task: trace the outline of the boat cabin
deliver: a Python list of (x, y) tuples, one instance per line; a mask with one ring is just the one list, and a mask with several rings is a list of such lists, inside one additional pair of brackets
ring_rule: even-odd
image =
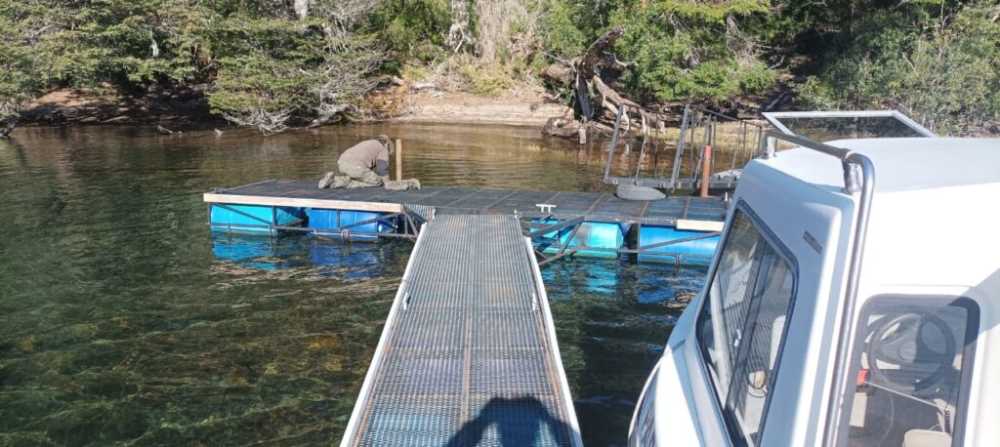
[[(941, 138), (893, 114), (833, 116), (831, 121), (850, 125), (820, 131), (808, 121), (832, 117), (819, 114), (768, 117), (779, 131), (768, 132), (768, 155), (748, 163), (732, 198), (720, 246), (711, 265), (705, 287), (683, 312), (644, 388), (630, 428), (629, 445), (782, 446), (879, 446), (924, 447), (1000, 445), (1000, 380), (1000, 343), (990, 343), (1000, 332), (1000, 139)], [(888, 122), (895, 131), (886, 138), (865, 138), (884, 135), (870, 130)]]

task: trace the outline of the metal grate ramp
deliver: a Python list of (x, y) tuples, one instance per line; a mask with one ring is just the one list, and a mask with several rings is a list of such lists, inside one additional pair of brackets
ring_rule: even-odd
[(581, 446), (578, 427), (555, 338), (550, 310), (534, 257), (517, 218), (509, 215), (442, 215), (425, 225), (415, 246), (341, 445), (346, 446), (424, 445), (441, 446)]

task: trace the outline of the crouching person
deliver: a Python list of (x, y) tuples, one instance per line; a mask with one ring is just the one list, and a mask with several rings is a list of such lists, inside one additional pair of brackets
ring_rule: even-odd
[(385, 135), (380, 135), (374, 139), (363, 141), (346, 150), (338, 160), (339, 175), (329, 171), (318, 184), (320, 190), (328, 187), (337, 188), (354, 188), (383, 186), (387, 189), (394, 190), (419, 189), (421, 184), (415, 179), (400, 181), (391, 181), (388, 176), (389, 160), (395, 149), (391, 139)]
[[(338, 160), (338, 169), (341, 175), (333, 177), (332, 181), (324, 177), (328, 186), (353, 188), (364, 187), (374, 187), (383, 185), (388, 178), (389, 160), (394, 148), (390, 139), (384, 135), (380, 135), (374, 139), (366, 140), (351, 147), (342, 153)], [(324, 187), (321, 180), (320, 188)]]

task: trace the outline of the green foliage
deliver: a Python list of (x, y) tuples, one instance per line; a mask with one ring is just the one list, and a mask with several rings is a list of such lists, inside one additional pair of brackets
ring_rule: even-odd
[(36, 52), (32, 51), (31, 47), (23, 41), (23, 37), (16, 33), (16, 24), (5, 17), (0, 17), (0, 103), (8, 101), (14, 103), (22, 101), (26, 99), (42, 89), (44, 85), (43, 81), (36, 74), (35, 66), (38, 62)]
[(827, 57), (817, 75), (811, 77), (799, 89), (799, 96), (806, 106), (821, 108), (898, 108), (913, 115), (941, 132), (966, 133), (1000, 120), (1000, 98), (996, 93), (1000, 88), (1000, 25), (996, 19), (1000, 12), (1000, 6), (983, 3), (966, 6), (953, 14), (936, 18), (928, 28), (907, 26), (907, 16), (895, 11), (891, 13), (895, 20), (882, 19), (883, 26), (869, 28), (844, 50)]
[(322, 60), (322, 40), (310, 38), (313, 32), (306, 23), (275, 18), (251, 18), (244, 15), (233, 15), (219, 22), (211, 32), (213, 41), (217, 42), (216, 50), (221, 56), (218, 61), (218, 70), (213, 89), (209, 92), (209, 102), (214, 111), (230, 116), (257, 110), (273, 112), (306, 110), (308, 87), (314, 80), (315, 75), (307, 70)]
[(267, 115), (271, 121), (323, 119), (348, 110), (373, 87), (379, 73), (402, 73), (412, 79), (428, 76), (421, 67), (454, 66), (465, 87), (476, 94), (497, 95), (543, 70), (547, 61), (573, 59), (613, 25), (626, 29), (613, 51), (620, 60), (632, 63), (618, 83), (631, 98), (644, 102), (713, 101), (769, 91), (779, 74), (801, 75), (796, 90), (802, 106), (820, 108), (901, 108), (943, 131), (968, 132), (1000, 122), (1000, 24), (997, 1), (919, 0), (910, 1), (832, 0), (821, 2), (781, 0), (504, 0), (503, 5), (476, 0), (463, 1), (479, 51), (489, 42), (490, 58), (455, 53), (444, 43), (452, 20), (451, 0), (312, 0), (308, 18), (298, 19), (290, 0), (0, 0), (0, 104), (10, 109), (54, 88), (111, 86), (138, 94), (155, 85), (178, 86), (206, 85), (209, 103), (215, 112), (246, 124), (246, 117)]
[(707, 3), (685, 0), (656, 0), (645, 5), (635, 4), (618, 9), (612, 17), (612, 24), (624, 26), (625, 34), (618, 42), (617, 50), (628, 60), (637, 63), (630, 82), (631, 87), (641, 96), (651, 96), (659, 101), (697, 100), (721, 100), (735, 95), (757, 93), (772, 85), (774, 76), (757, 57), (753, 42), (738, 32), (739, 19), (767, 12), (767, 3), (763, 0), (737, 0)]
[(308, 86), (313, 80), (310, 73), (299, 70), (292, 64), (274, 64), (273, 60), (257, 54), (249, 54), (244, 56), (227, 57), (220, 60), (220, 70), (213, 89), (209, 95), (209, 103), (215, 111), (225, 114), (233, 114), (245, 111), (260, 110), (268, 112), (295, 111), (307, 109)]
[(444, 43), (444, 38), (448, 31), (450, 23), (449, 6), (447, 0), (412, 0), (408, 1), (386, 1), (370, 17), (370, 28), (379, 35), (381, 41), (386, 43), (388, 49), (395, 52), (403, 59), (412, 57), (427, 62), (442, 54), (439, 50)]
[(514, 75), (504, 66), (496, 64), (485, 64), (481, 65), (474, 63), (465, 63), (459, 67), (459, 72), (465, 81), (470, 92), (481, 95), (490, 96), (495, 96), (511, 88), (514, 84)]
[(560, 0), (550, 0), (545, 3), (541, 22), (543, 43), (546, 49), (561, 58), (567, 59), (581, 55), (587, 46), (589, 37), (578, 25), (576, 20), (581, 14), (579, 6), (572, 3)]
[(0, 97), (22, 101), (53, 87), (94, 87), (109, 82), (126, 91), (141, 91), (152, 84), (192, 85), (210, 82), (209, 102), (214, 111), (230, 118), (256, 112), (288, 112), (302, 117), (314, 115), (330, 101), (352, 101), (365, 91), (349, 92), (344, 86), (365, 90), (369, 85), (358, 78), (370, 76), (382, 57), (368, 33), (351, 24), (358, 17), (344, 17), (340, 7), (365, 4), (356, 0), (315, 0), (311, 5), (315, 14), (301, 21), (285, 0), (93, 0), (85, 2), (67, 2), (56, 0), (0, 0), (0, 62), (4, 69), (0, 76)]

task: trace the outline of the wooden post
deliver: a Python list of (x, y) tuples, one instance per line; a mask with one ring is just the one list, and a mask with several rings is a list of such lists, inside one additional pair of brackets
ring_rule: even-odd
[(402, 157), (403, 145), (401, 139), (395, 139), (395, 166), (396, 180), (399, 181), (403, 180), (402, 161)]
[(707, 144), (704, 148), (701, 180), (700, 197), (709, 197), (709, 189), (711, 173), (710, 168), (711, 164), (712, 148), (710, 144)]

